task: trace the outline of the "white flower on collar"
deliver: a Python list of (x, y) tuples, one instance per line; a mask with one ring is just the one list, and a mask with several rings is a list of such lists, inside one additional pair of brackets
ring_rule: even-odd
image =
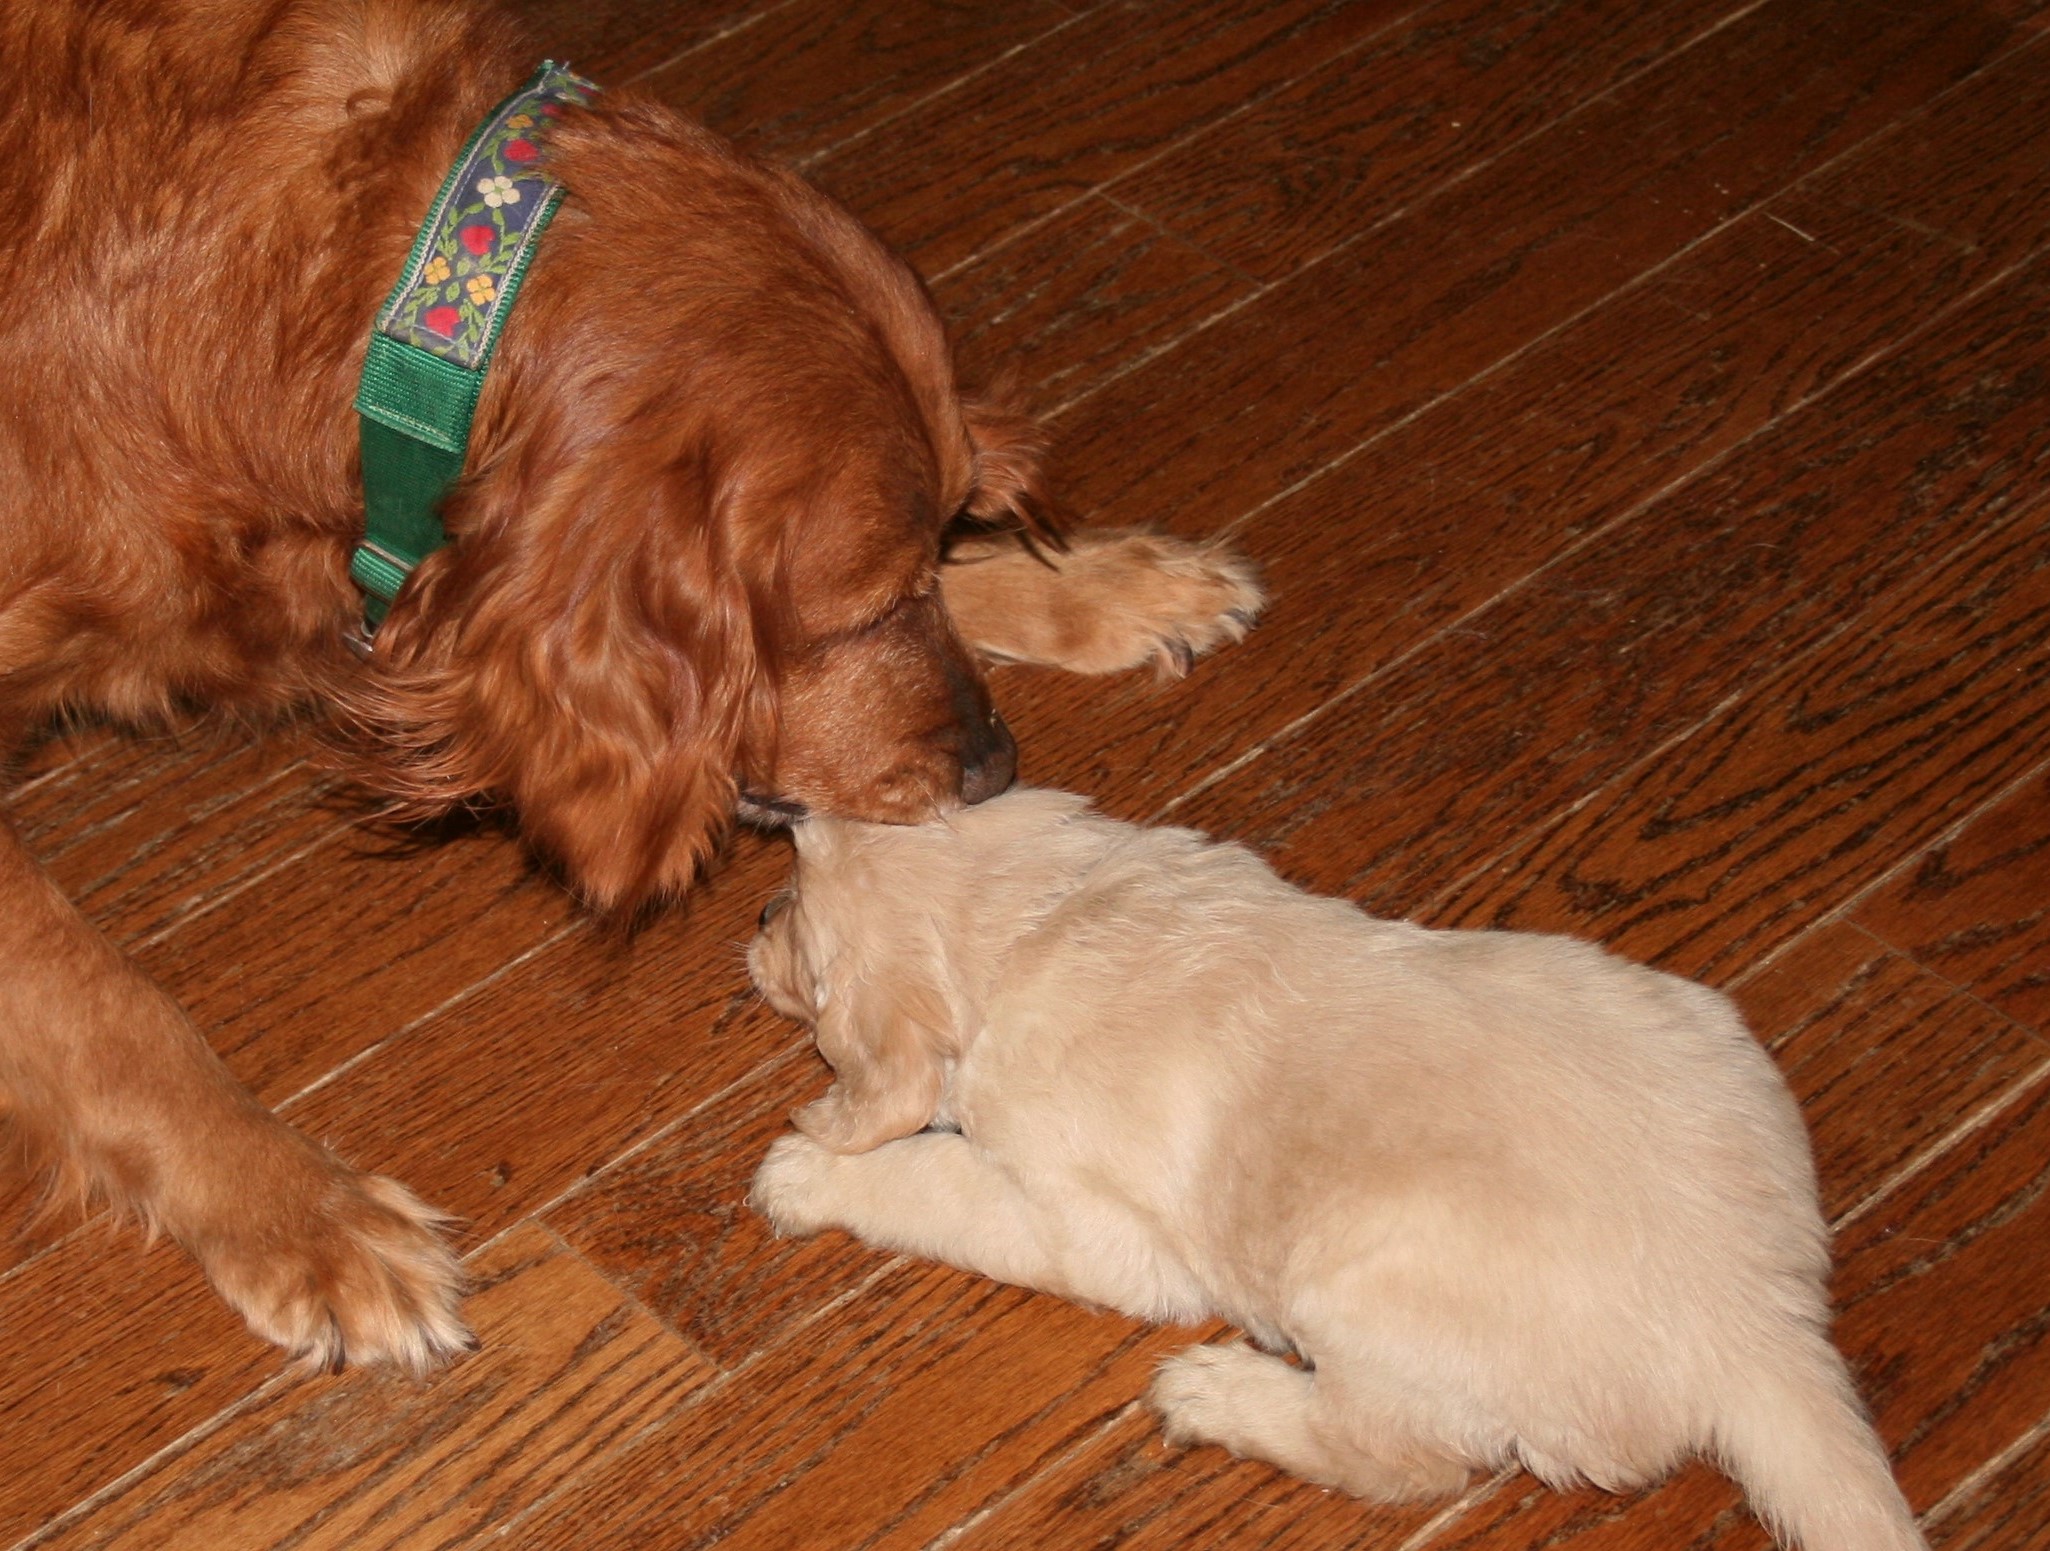
[(521, 198), (519, 190), (512, 179), (506, 176), (489, 176), (479, 180), (476, 187), (488, 207), (495, 208), (519, 203)]

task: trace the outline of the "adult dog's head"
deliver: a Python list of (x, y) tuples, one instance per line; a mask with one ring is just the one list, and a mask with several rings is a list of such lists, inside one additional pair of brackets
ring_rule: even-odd
[(550, 144), (550, 164), (572, 192), (542, 245), (480, 406), (468, 473), (443, 510), (453, 543), (423, 564), (378, 635), (373, 689), (359, 712), (385, 748), (371, 779), (416, 813), (495, 794), (509, 796), (529, 837), (599, 904), (628, 903), (687, 884), (735, 809), (766, 819), (811, 811), (903, 823), (1001, 792), (1012, 780), (1015, 749), (937, 592), (943, 530), (958, 520), (1046, 530), (1035, 493), (1037, 438), (1028, 420), (961, 397), (937, 315), (918, 280), (846, 212), (793, 175), (752, 162), (704, 130), (648, 105), (606, 103), (565, 119)]

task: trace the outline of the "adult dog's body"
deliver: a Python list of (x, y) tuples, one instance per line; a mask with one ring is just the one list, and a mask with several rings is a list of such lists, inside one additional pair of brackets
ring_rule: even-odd
[(1471, 1470), (1520, 1463), (1555, 1484), (1641, 1485), (1695, 1452), (1724, 1460), (1764, 1516), (1810, 1551), (1910, 1551), (1922, 1543), (1827, 1332), (1827, 1238), (1801, 1118), (1781, 1078), (1725, 997), (1565, 938), (1502, 932), (1431, 932), (1294, 890), (1245, 849), (1097, 818), (1065, 793), (1016, 791), (936, 824), (887, 828), (819, 820), (798, 827), (798, 888), (750, 950), (750, 970), (777, 1010), (812, 1024), (838, 1080), (764, 1160), (752, 1198), (780, 1229), (844, 1227), (877, 1244), (1162, 1321), (1225, 1316), (1304, 1366), (1242, 1347), (1195, 1347), (1165, 1364), (1152, 1396), (1174, 1437), (1216, 1443), (1363, 1495), (1393, 1498), (1458, 1490)]
[[(208, 709), (328, 708), (365, 783), (411, 812), (508, 799), (529, 839), (598, 905), (626, 905), (687, 886), (736, 806), (911, 820), (1003, 788), (1013, 760), (972, 651), (1099, 671), (1200, 650), (1238, 631), (1258, 592), (1228, 559), (1135, 534), (1085, 537), (1053, 568), (987, 538), (941, 581), (941, 534), (952, 519), (1035, 526), (1036, 439), (1027, 421), (960, 395), (936, 316), (915, 278), (837, 205), (668, 112), (611, 95), (561, 119), (546, 154), (571, 194), (540, 249), (481, 399), (466, 474), (442, 511), (452, 542), (420, 567), (364, 661), (347, 643), (362, 606), (345, 570), (363, 519), (352, 399), (371, 321), (465, 136), (537, 61), (493, 11), (456, 0), (20, 0), (1, 9), (0, 295), (0, 758), (59, 714), (150, 724)], [(276, 1121), (235, 1084), (175, 1006), (98, 937), (0, 825), (0, 1108), (66, 1194), (104, 1193), (177, 1236), (260, 1334), (321, 1360), (390, 1356), (421, 1365), (460, 1343), (455, 1266), (432, 1232), (433, 1214), (393, 1183), (362, 1176)]]

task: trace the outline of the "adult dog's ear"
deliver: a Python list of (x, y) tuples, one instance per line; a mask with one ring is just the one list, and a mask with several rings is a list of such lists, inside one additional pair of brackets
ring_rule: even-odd
[(865, 979), (835, 990), (815, 1024), (818, 1049), (836, 1072), (836, 1081), (826, 1095), (794, 1113), (797, 1128), (832, 1152), (859, 1153), (922, 1130), (936, 1115), (943, 1090), (945, 1057), (955, 1048), (952, 1016), (939, 990), (922, 981)]
[(974, 484), (964, 511), (979, 523), (1020, 528), (1029, 540), (1046, 542), (1057, 548), (1065, 547), (1065, 526), (1048, 505), (1043, 484), (1042, 465), (1047, 438), (1034, 419), (997, 401), (971, 400), (963, 405), (964, 418), (974, 450)]
[(448, 522), (456, 541), (425, 562), (378, 634), (371, 675), (345, 703), (361, 737), (355, 773), (406, 816), (423, 817), (473, 802), (510, 799), (524, 835), (599, 908), (626, 907), (689, 884), (730, 820), (743, 759), (774, 737), (774, 687), (750, 596), (727, 560), (707, 476), (687, 462), (616, 446), (575, 459), (550, 459), (530, 445), (523, 476), (490, 477), (455, 495)]

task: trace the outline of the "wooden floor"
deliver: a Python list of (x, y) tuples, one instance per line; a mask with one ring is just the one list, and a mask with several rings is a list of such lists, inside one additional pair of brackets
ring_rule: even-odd
[[(1085, 518), (1231, 535), (1265, 566), (1276, 601), (1257, 633), (1178, 684), (1000, 676), (1028, 779), (1247, 840), (1298, 880), (1422, 922), (1564, 928), (1734, 992), (1808, 1113), (1837, 1235), (1839, 1332), (1932, 1541), (1945, 1548), (2050, 1546), (2050, 50), (2042, 0), (1004, 0), (527, 0), (545, 47), (605, 81), (646, 89), (809, 171), (919, 262), (979, 374), (1010, 370), (1058, 434), (1061, 484)], [(0, 1183), (0, 1547), (823, 1547), (1757, 1548), (1766, 1542), (1723, 1479), (1700, 1467), (1634, 1499), (1484, 1480), (1450, 1506), (1369, 1508), (1209, 1450), (1167, 1450), (1135, 1400), (1158, 1357), (1193, 1338), (867, 1251), (841, 1237), (779, 1244), (741, 1204), (754, 1161), (824, 1074), (801, 1036), (748, 997), (738, 947), (789, 862), (784, 842), (744, 836), (710, 887), (630, 941), (597, 929), (490, 832), (399, 856), (359, 828), (293, 736), (140, 744), (84, 733), (45, 748), (9, 799), (34, 847), (101, 924), (193, 1009), (239, 1075), (301, 1126), (463, 1216), (483, 1351), (434, 1379), (287, 1377), (174, 1250), (101, 1225), (28, 1227), (26, 1181)]]

